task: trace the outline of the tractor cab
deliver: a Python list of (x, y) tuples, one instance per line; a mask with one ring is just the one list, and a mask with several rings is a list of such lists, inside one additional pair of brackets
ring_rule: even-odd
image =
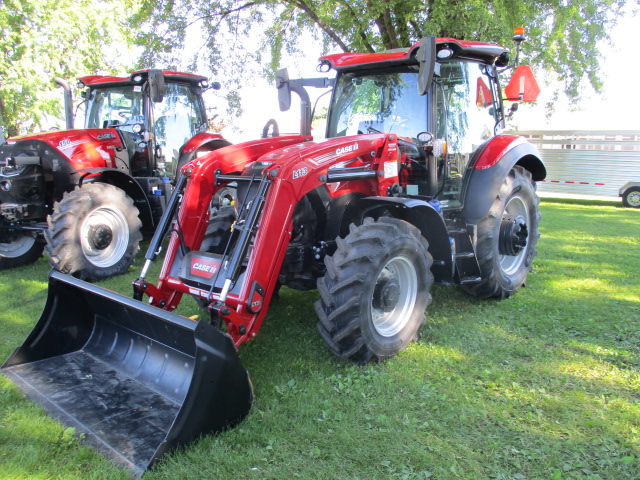
[(79, 79), (79, 87), (84, 88), (83, 96), (87, 102), (85, 125), (86, 129), (117, 129), (128, 152), (128, 166), (134, 177), (164, 176), (174, 177), (176, 173), (180, 148), (191, 138), (207, 129), (207, 120), (201, 92), (208, 85), (205, 77), (183, 73), (144, 70), (135, 72), (129, 77), (88, 76)]
[[(428, 81), (422, 79), (425, 62), (419, 59), (426, 46), (416, 45), (411, 48), (375, 54), (338, 54), (321, 57), (319, 67), (320, 71), (337, 70), (337, 75), (327, 125), (327, 138), (376, 133), (396, 133), (400, 140), (400, 148), (404, 154), (400, 170), (406, 181), (403, 194), (437, 198), (443, 207), (459, 208), (462, 204), (462, 191), (465, 172), (472, 162), (480, 146), (502, 131), (505, 117), (498, 71), (508, 66), (508, 49), (496, 45), (447, 38), (431, 39), (430, 55), (434, 57)], [(510, 85), (519, 82), (514, 76)]]

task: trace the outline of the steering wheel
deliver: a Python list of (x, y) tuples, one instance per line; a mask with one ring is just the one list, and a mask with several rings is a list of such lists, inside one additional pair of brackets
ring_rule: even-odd
[(277, 123), (275, 119), (269, 119), (265, 125), (262, 132), (262, 138), (266, 138), (270, 135), (268, 134), (270, 126), (272, 128), (272, 132), (270, 136), (275, 137), (279, 136), (279, 128)]

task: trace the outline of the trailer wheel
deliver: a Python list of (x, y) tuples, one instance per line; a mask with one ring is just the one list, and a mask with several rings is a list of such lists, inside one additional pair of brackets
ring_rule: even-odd
[(94, 281), (125, 273), (133, 262), (142, 238), (139, 212), (125, 192), (114, 186), (102, 183), (90, 183), (65, 194), (62, 200), (54, 205), (54, 210), (48, 220), (49, 228), (45, 233), (47, 244), (46, 250), (50, 257), (50, 263), (54, 269), (88, 281)]
[(434, 279), (430, 271), (432, 261), (427, 242), (413, 225), (399, 219), (383, 217), (377, 221), (367, 218), (362, 226), (351, 225), (349, 234), (345, 239), (337, 238), (337, 249), (333, 256), (325, 256), (326, 275), (318, 279), (318, 288), (321, 298), (314, 304), (319, 320), (317, 327), (322, 337), (331, 351), (339, 357), (361, 363), (389, 358), (402, 350), (415, 338), (418, 329), (425, 319), (425, 311), (431, 300), (429, 291)]
[(13, 268), (29, 264), (34, 262), (41, 257), (44, 249), (44, 244), (35, 232), (18, 235), (9, 242), (4, 243), (0, 243), (0, 269), (4, 269)]
[(623, 205), (626, 207), (635, 208), (640, 208), (640, 187), (630, 187), (623, 193), (622, 198)]
[(479, 298), (495, 298), (502, 299), (510, 296), (523, 286), (537, 252), (536, 246), (539, 235), (538, 225), (540, 220), (539, 201), (530, 172), (519, 166), (515, 166), (506, 177), (488, 214), (478, 224), (477, 256), (481, 273), (481, 280), (474, 284), (461, 285), (462, 291)]

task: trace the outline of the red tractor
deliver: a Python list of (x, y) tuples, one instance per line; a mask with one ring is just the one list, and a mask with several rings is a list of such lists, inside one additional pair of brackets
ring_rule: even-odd
[[(505, 115), (498, 73), (508, 67), (508, 49), (492, 44), (431, 37), (408, 49), (374, 54), (338, 54), (320, 58), (321, 71), (336, 70), (336, 78), (289, 80), (284, 70), (277, 77), (281, 109), (289, 108), (292, 91), (301, 96), (301, 135), (273, 137), (218, 149), (186, 163), (149, 247), (140, 277), (135, 281), (133, 300), (55, 272), (50, 276), (49, 299), (42, 318), (26, 342), (5, 363), (2, 370), (51, 413), (94, 439), (104, 453), (127, 463), (139, 474), (166, 451), (204, 432), (216, 431), (239, 422), (250, 409), (253, 389), (234, 349), (256, 336), (266, 316), (270, 301), (282, 285), (301, 290), (318, 288), (318, 332), (332, 353), (359, 363), (385, 359), (403, 350), (416, 336), (430, 301), (432, 284), (455, 285), (474, 297), (504, 299), (524, 285), (536, 253), (539, 218), (535, 181), (545, 179), (545, 168), (535, 148), (518, 136), (500, 134)], [(310, 136), (311, 108), (305, 86), (333, 88), (325, 142), (315, 144)], [(208, 311), (209, 321), (194, 322), (171, 313), (185, 294), (195, 297)], [(234, 189), (236, 201), (210, 216), (209, 202), (224, 189)], [(159, 280), (155, 286), (145, 278), (169, 234), (169, 240)], [(528, 76), (514, 77), (519, 98), (527, 95)]]
[(201, 93), (209, 85), (205, 77), (191, 74), (156, 70), (140, 70), (127, 77), (88, 76), (78, 79), (86, 107), (85, 129), (74, 129), (70, 90), (65, 81), (55, 79), (66, 90), (65, 103), (67, 129), (11, 138), (0, 147), (0, 269), (24, 265), (40, 257), (45, 245), (53, 268), (88, 280), (95, 280), (126, 272), (139, 248), (142, 229), (153, 232), (169, 197), (178, 166), (200, 154), (229, 144), (219, 135), (207, 133), (207, 119)]

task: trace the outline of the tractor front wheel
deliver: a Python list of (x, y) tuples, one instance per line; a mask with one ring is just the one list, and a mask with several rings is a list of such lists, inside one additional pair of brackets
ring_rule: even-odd
[(361, 226), (350, 225), (350, 234), (343, 239), (337, 238), (337, 250), (333, 255), (325, 257), (326, 275), (318, 280), (318, 289), (321, 297), (314, 306), (319, 319), (318, 330), (330, 350), (339, 357), (361, 363), (380, 360), (393, 356), (405, 348), (416, 336), (418, 329), (425, 319), (425, 311), (431, 300), (429, 291), (434, 279), (431, 273), (432, 258), (428, 251), (428, 244), (417, 228), (407, 222), (393, 218), (383, 217), (376, 221), (367, 218)]
[(65, 194), (62, 200), (54, 205), (54, 210), (48, 220), (49, 228), (45, 233), (50, 263), (54, 269), (88, 281), (94, 281), (125, 273), (133, 262), (142, 238), (139, 212), (125, 192), (114, 186), (102, 183), (90, 183)]
[(230, 239), (234, 236), (231, 228), (236, 219), (235, 207), (231, 205), (221, 207), (210, 219), (200, 250), (217, 254), (223, 254), (227, 248)]
[(0, 269), (14, 268), (32, 263), (42, 256), (44, 244), (41, 238), (34, 232), (17, 235), (6, 242), (0, 242)]
[(516, 165), (505, 179), (487, 215), (479, 222), (477, 230), (477, 256), (481, 273), (481, 279), (478, 283), (461, 285), (462, 290), (471, 295), (480, 298), (495, 298), (502, 299), (510, 296), (523, 286), (537, 252), (536, 247), (539, 236), (538, 224), (540, 220), (539, 201), (530, 172)]

